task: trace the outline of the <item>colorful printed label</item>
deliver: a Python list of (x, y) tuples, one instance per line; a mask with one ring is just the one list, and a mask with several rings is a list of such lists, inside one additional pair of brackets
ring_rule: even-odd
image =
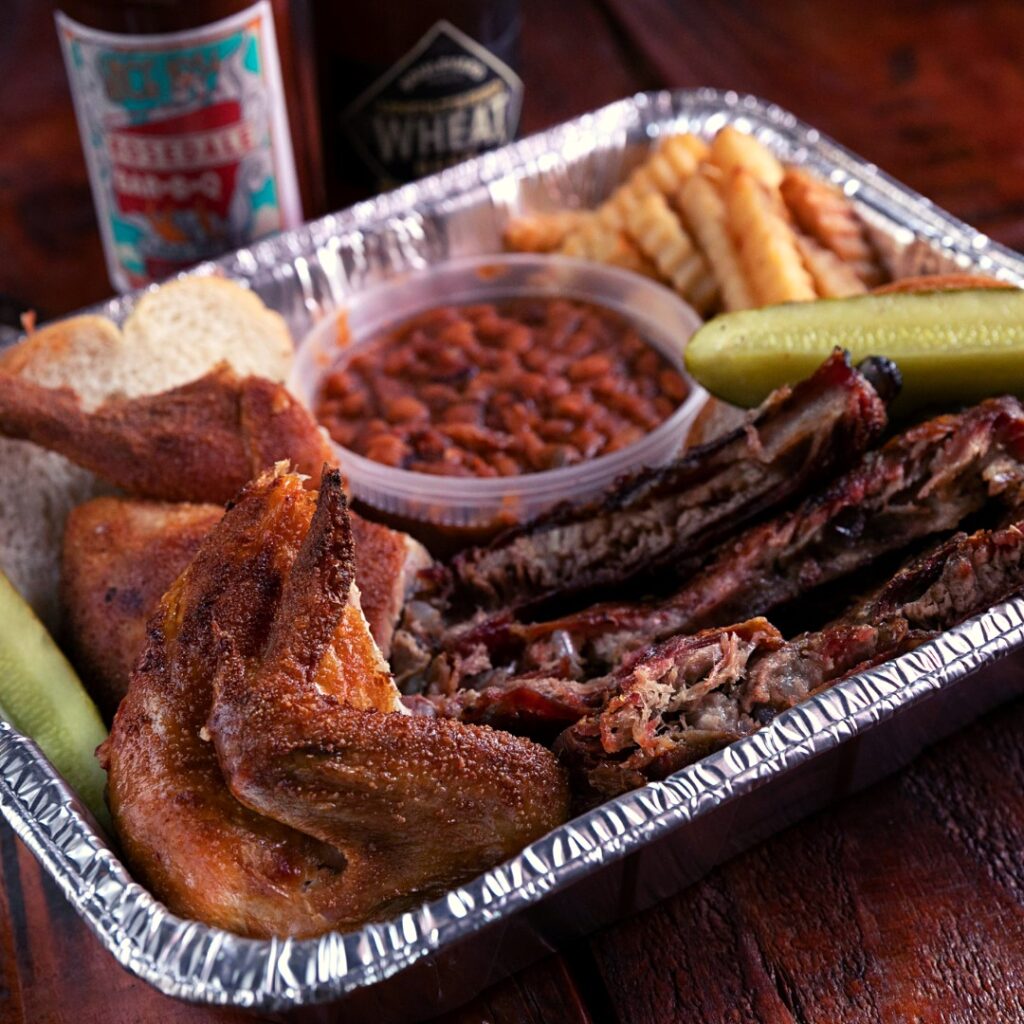
[(516, 136), (524, 86), (513, 70), (491, 52), (449, 22), (438, 21), (415, 46), (372, 85), (342, 115), (343, 126), (351, 144), (382, 186), (415, 179), (484, 151), (508, 143)]
[(127, 290), (159, 279), (272, 232), (301, 223), (301, 210), (270, 3), (264, 0), (233, 16), (187, 32), (142, 36), (113, 34), (89, 29), (58, 12), (56, 19), (69, 77), (111, 279), (117, 290)]

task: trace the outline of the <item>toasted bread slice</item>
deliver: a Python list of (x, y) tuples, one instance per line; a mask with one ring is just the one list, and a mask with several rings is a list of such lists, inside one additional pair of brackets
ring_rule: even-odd
[[(16, 375), (49, 387), (69, 386), (77, 392), (85, 409), (93, 409), (112, 396), (132, 397), (160, 392), (203, 376), (217, 364), (226, 361), (239, 373), (284, 380), (289, 370), (292, 346), (284, 321), (244, 287), (221, 278), (203, 277), (172, 282), (143, 296), (122, 330), (108, 318), (92, 315), (75, 316), (40, 328), (0, 355), (0, 372)], [(92, 474), (27, 442), (0, 439), (0, 477), (6, 485), (0, 490), (0, 567), (52, 632), (60, 627), (58, 593), (60, 548), (67, 514), (73, 506), (104, 491)]]

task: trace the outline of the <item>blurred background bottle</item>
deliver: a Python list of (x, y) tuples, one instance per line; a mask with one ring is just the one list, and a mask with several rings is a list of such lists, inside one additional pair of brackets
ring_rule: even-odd
[(56, 20), (72, 92), (111, 281), (120, 290), (137, 287), (281, 229), (301, 224), (304, 210), (318, 213), (323, 206), (321, 164), (311, 69), (305, 55), (305, 6), (280, 0), (61, 0)]
[(516, 72), (520, 23), (519, 0), (387, 0), (354, 4), (325, 0), (307, 0), (312, 26), (327, 199), (331, 207), (343, 206), (360, 197), (414, 179), (513, 140), (518, 127), (523, 87)]

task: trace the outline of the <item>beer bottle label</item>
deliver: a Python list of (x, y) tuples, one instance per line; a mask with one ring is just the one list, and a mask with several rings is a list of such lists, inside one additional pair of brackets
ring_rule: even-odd
[(353, 148), (381, 184), (391, 185), (423, 176), (481, 152), (505, 144), (516, 136), (524, 86), (514, 71), (492, 53), (447, 21), (437, 22), (414, 47), (350, 105), (342, 114), (343, 128)]
[(121, 35), (89, 29), (58, 12), (56, 17), (112, 283), (121, 291), (137, 287), (301, 221), (301, 210), (271, 8), (268, 0), (262, 0), (238, 14), (190, 31), (151, 35)]

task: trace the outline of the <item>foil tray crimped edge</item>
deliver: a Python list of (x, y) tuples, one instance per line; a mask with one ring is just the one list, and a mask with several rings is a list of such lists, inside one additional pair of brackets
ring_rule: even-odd
[[(382, 980), (571, 884), (667, 833), (747, 793), (1024, 645), (1024, 597), (998, 606), (892, 662), (851, 679), (791, 710), (757, 733), (659, 783), (628, 793), (558, 828), (500, 866), (417, 910), (348, 934), (331, 933), (314, 940), (249, 940), (172, 915), (130, 877), (91, 819), (33, 743), (0, 721), (0, 811), (52, 876), (92, 931), (121, 964), (168, 995), (208, 1004), (277, 1010), (333, 1000)], [(572, 197), (589, 204), (608, 191), (638, 143), (672, 129), (709, 133), (728, 122), (754, 132), (785, 159), (806, 165), (844, 187), (874, 227), (904, 253), (923, 242), (924, 252), (913, 257), (940, 269), (974, 269), (1024, 285), (1024, 259), (966, 226), (775, 105), (727, 91), (694, 90), (639, 95), (424, 180), (199, 267), (197, 273), (220, 272), (244, 281), (284, 315), (298, 337), (354, 288), (382, 276), (423, 266), (436, 259), (494, 248), (496, 217), (519, 206), (528, 187), (527, 206), (555, 205)], [(121, 320), (139, 295), (133, 293), (96, 308)], [(491, 234), (465, 229), (478, 211)]]
[[(904, 251), (916, 241), (930, 271), (975, 270), (1024, 286), (1024, 257), (960, 221), (780, 107), (751, 96), (711, 89), (694, 89), (639, 94), (421, 180), (195, 267), (190, 273), (220, 273), (244, 282), (286, 318), (296, 338), (300, 338), (327, 312), (343, 303), (348, 294), (374, 280), (425, 267), (438, 259), (497, 250), (503, 216), (524, 206), (537, 208), (593, 204), (609, 193), (641, 146), (666, 132), (689, 130), (709, 136), (728, 122), (755, 134), (784, 160), (806, 166), (844, 188), (879, 235)], [(95, 306), (93, 310), (123, 321), (144, 289)], [(486, 217), (471, 216), (481, 208)]]
[(207, 1004), (278, 1010), (335, 999), (388, 978), (422, 958), (519, 911), (677, 827), (756, 790), (765, 783), (1024, 645), (1024, 599), (1015, 597), (901, 657), (849, 680), (779, 716), (771, 725), (667, 779), (616, 798), (552, 831), (505, 863), (419, 909), (347, 934), (332, 933), (310, 940), (250, 940), (174, 916), (132, 879), (76, 800), (34, 744), (0, 721), (0, 811), (37, 857), (105, 947), (127, 968), (166, 994)]

